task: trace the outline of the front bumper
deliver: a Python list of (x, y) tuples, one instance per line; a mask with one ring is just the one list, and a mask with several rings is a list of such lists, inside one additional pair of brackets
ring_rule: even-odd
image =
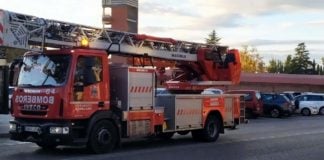
[[(71, 145), (74, 143), (75, 139), (73, 135), (70, 122), (38, 122), (40, 123), (34, 122), (29, 122), (18, 120), (13, 120), (15, 121), (10, 121), (11, 126), (12, 126), (9, 132), (10, 134), (10, 139), (19, 141), (30, 142), (38, 143), (39, 142), (50, 144), (63, 145)], [(50, 128), (53, 127), (69, 127), (69, 133), (61, 134), (56, 134), (50, 133)]]
[(313, 114), (314, 115), (319, 114), (319, 108), (312, 108), (311, 106), (310, 110), (312, 115)]

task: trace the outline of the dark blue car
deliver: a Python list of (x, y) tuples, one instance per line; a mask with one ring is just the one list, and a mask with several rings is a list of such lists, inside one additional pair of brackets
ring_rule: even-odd
[(285, 115), (289, 116), (293, 113), (294, 109), (294, 107), (291, 102), (284, 94), (266, 93), (261, 93), (261, 99), (263, 102), (264, 115), (269, 115), (274, 118), (278, 118)]

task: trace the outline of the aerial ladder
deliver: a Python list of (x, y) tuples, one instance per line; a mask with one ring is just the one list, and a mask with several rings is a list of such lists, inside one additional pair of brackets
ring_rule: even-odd
[(239, 83), (240, 71), (240, 60), (237, 50), (230, 50), (225, 46), (210, 45), (185, 41), (177, 40), (170, 38), (163, 38), (151, 36), (143, 34), (138, 34), (116, 31), (109, 29), (92, 27), (88, 26), (65, 22), (45, 19), (33, 16), (0, 10), (0, 47), (6, 47), (40, 51), (46, 48), (76, 48), (82, 46), (86, 46), (93, 49), (104, 50), (108, 53), (117, 57), (126, 57), (128, 64), (135, 66), (154, 66), (158, 70), (160, 74), (163, 74), (166, 68), (175, 67), (179, 68), (178, 73), (164, 84), (167, 88), (177, 90), (200, 90), (208, 87), (230, 85)]

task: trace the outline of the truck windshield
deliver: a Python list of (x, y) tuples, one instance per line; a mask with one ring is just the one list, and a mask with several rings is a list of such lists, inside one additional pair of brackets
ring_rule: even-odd
[(24, 87), (25, 86), (31, 87), (48, 86), (54, 86), (52, 87), (64, 85), (63, 84), (65, 83), (69, 66), (71, 57), (68, 55), (52, 55), (39, 54), (35, 55), (29, 55), (24, 57), (18, 80), (18, 86)]

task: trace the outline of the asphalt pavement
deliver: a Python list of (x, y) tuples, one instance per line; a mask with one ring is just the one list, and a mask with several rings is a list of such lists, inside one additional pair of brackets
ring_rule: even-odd
[(9, 122), (12, 118), (13, 119), (11, 115), (7, 114), (9, 115), (0, 115), (0, 138), (7, 137), (9, 136)]
[(83, 146), (79, 147), (59, 147), (53, 150), (42, 150), (36, 144), (31, 143), (12, 141), (7, 138), (0, 138), (0, 155), (1, 159), (16, 160), (26, 159), (35, 160), (40, 160), (44, 159), (51, 160), (60, 160), (58, 159), (71, 160), (77, 159), (84, 160), (124, 160), (152, 160), (180, 159), (191, 160), (284, 160), (324, 160), (324, 116), (311, 116), (307, 117), (301, 116), (292, 116), (292, 117), (273, 119), (275, 118), (264, 118), (252, 119), (249, 124), (243, 124), (234, 130), (226, 130), (215, 143), (207, 143), (197, 142), (192, 139), (190, 134), (183, 136), (177, 135), (171, 140), (144, 139), (123, 141), (121, 148), (117, 149), (111, 153), (98, 155), (90, 154)]

